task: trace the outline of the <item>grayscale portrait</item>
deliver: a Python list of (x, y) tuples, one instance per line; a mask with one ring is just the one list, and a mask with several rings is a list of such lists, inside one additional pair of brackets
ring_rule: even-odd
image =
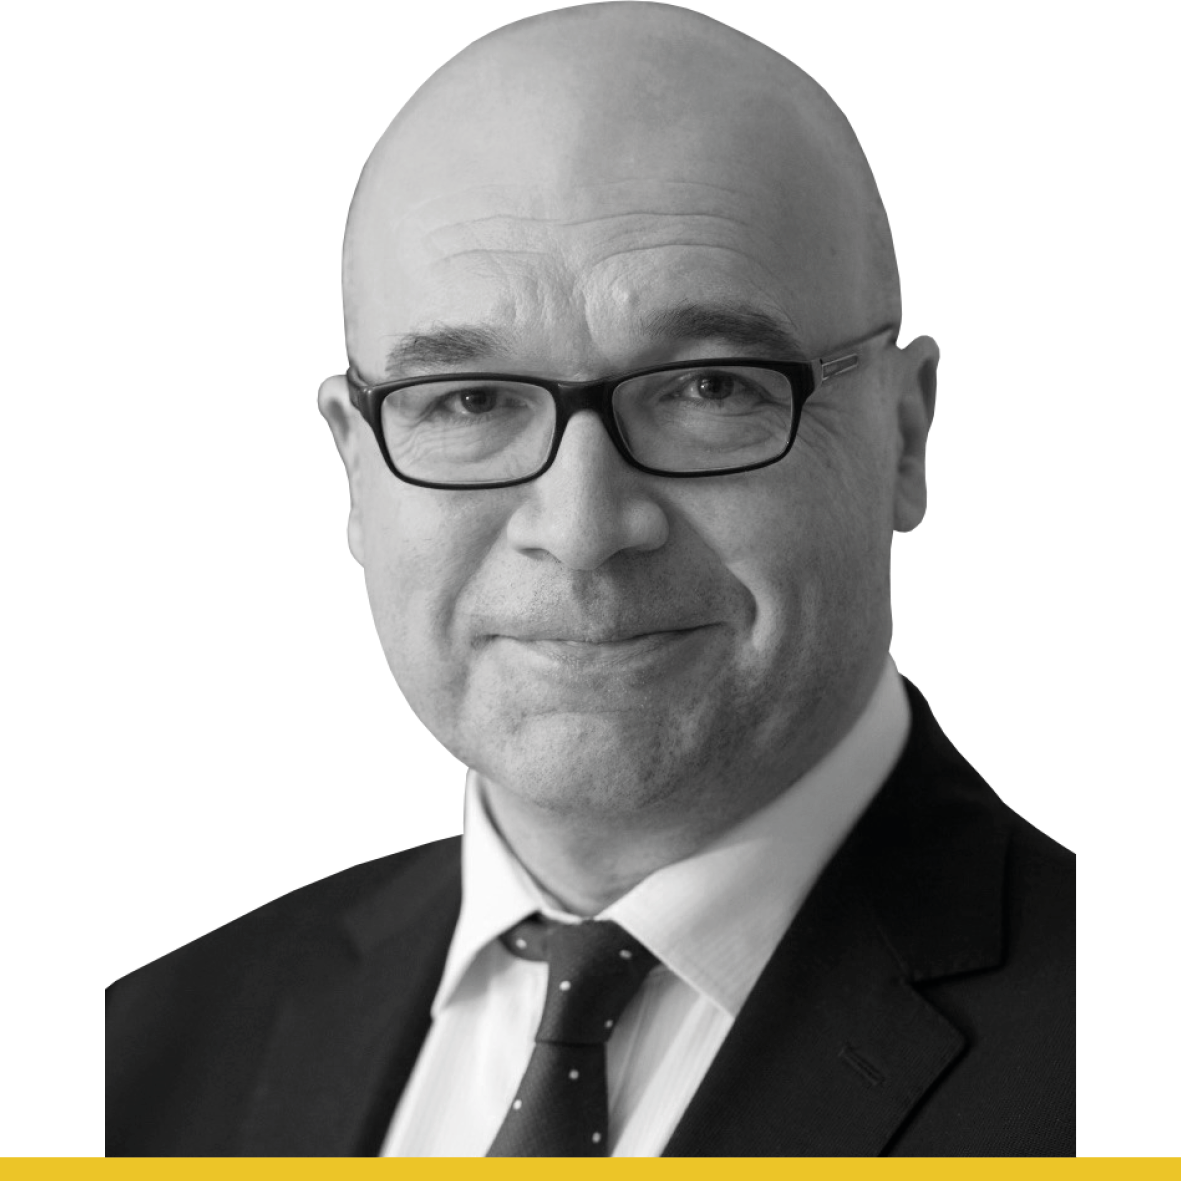
[(385, 662), (412, 711), (466, 771), (462, 835), (391, 853), (302, 887), (122, 977), (108, 991), (108, 1156), (1062, 1156), (1074, 1154), (1074, 855), (1005, 804), (1007, 783), (987, 784), (944, 733), (922, 693), (892, 661), (891, 542), (923, 522), (940, 349), (918, 323), (904, 336), (897, 260), (886, 210), (854, 129), (822, 86), (779, 51), (690, 8), (604, 2), (532, 16), (482, 37), (439, 68), (390, 122), (361, 169), (344, 231), (342, 284), (347, 369), (322, 381), (318, 400), (348, 484), (347, 547), (361, 568)]

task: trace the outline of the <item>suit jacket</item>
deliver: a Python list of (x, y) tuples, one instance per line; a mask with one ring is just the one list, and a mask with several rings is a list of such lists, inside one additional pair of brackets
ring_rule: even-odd
[[(946, 740), (922, 697), (908, 684), (913, 717), (908, 743), (894, 771), (820, 878), (765, 969), (665, 1150), (670, 1156), (1072, 1155), (1074, 1151), (1074, 857), (1008, 809)], [(459, 840), (452, 838), (358, 866), (294, 892), (117, 981), (108, 992), (108, 1155), (376, 1155), (423, 1041), (460, 903)]]

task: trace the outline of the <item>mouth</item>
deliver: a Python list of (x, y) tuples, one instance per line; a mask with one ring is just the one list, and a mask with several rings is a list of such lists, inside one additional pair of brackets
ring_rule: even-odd
[(645, 630), (636, 630), (605, 632), (591, 632), (576, 635), (557, 632), (510, 636), (503, 638), (511, 638), (524, 643), (553, 643), (579, 645), (613, 645), (624, 644), (654, 636), (671, 635), (697, 630), (694, 626), (679, 628), (653, 628)]
[(547, 662), (573, 667), (620, 664), (660, 654), (707, 630), (708, 625), (645, 631), (607, 632), (584, 635), (552, 634), (495, 637), (521, 649), (526, 654)]

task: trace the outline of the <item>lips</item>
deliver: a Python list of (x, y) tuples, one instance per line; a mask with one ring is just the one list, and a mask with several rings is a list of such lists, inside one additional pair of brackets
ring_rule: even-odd
[(653, 636), (668, 635), (695, 630), (701, 625), (684, 625), (666, 626), (659, 625), (625, 629), (570, 631), (544, 629), (536, 631), (510, 632), (501, 633), (501, 637), (525, 643), (554, 643), (587, 646), (598, 645), (619, 645)]
[(643, 631), (619, 630), (591, 632), (592, 640), (583, 633), (576, 638), (567, 633), (541, 632), (528, 638), (517, 636), (490, 636), (491, 648), (501, 648), (516, 663), (551, 686), (576, 684), (581, 692), (589, 692), (597, 700), (599, 695), (618, 693), (625, 685), (642, 686), (659, 681), (680, 663), (692, 660), (703, 651), (713, 627), (703, 625)]

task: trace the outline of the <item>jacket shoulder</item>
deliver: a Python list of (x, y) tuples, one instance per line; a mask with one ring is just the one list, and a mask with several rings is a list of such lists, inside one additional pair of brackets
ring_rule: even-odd
[[(405, 914), (425, 905), (438, 915), (438, 928), (446, 932), (455, 921), (459, 892), (459, 838), (450, 838), (352, 867), (287, 894), (122, 977), (107, 989), (107, 1152), (116, 1155), (220, 1155), (230, 1150), (228, 1137), (264, 1053), (275, 1014), (288, 997), (346, 970), (357, 960), (359, 945), (378, 924), (395, 929)], [(200, 1118), (194, 1113), (194, 1096), (203, 1095), (208, 1110)]]
[(296, 889), (204, 935), (117, 980), (107, 989), (109, 1006), (124, 994), (157, 984), (172, 976), (201, 977), (211, 971), (222, 977), (236, 965), (242, 970), (269, 962), (276, 968), (314, 952), (325, 943), (342, 937), (341, 919), (379, 891), (396, 893), (400, 880), (425, 876), (443, 877), (458, 872), (459, 837), (451, 837), (362, 863)]

